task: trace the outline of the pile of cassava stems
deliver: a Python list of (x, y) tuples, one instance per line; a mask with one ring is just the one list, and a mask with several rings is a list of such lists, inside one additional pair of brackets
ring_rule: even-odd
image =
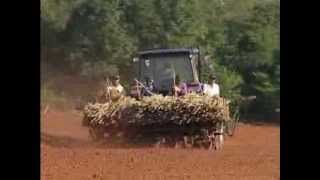
[(84, 114), (83, 125), (88, 126), (91, 136), (95, 139), (99, 139), (105, 136), (109, 137), (119, 137), (130, 142), (147, 142), (153, 144), (168, 146), (180, 146), (205, 147), (210, 148), (213, 144), (215, 132), (220, 129), (223, 122), (230, 120), (229, 115), (229, 107), (226, 99), (219, 97), (210, 97), (203, 95), (193, 94), (189, 94), (181, 97), (165, 96), (157, 95), (146, 97), (140, 100), (128, 97), (122, 97), (116, 101), (101, 103), (87, 104), (84, 109)]

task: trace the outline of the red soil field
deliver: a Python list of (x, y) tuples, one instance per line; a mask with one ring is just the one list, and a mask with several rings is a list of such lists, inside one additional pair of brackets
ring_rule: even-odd
[(41, 180), (94, 180), (98, 179), (105, 180), (148, 180), (152, 179), (161, 180), (202, 180), (206, 179), (225, 180), (258, 180), (280, 179), (280, 128), (276, 125), (260, 125), (240, 124), (234, 137), (227, 137), (223, 149), (219, 151), (211, 151), (196, 149), (137, 148), (129, 147), (113, 147), (104, 143), (103, 145), (91, 142), (88, 137), (87, 129), (81, 126), (81, 113), (74, 111), (62, 111), (50, 109), (46, 115), (41, 118)]

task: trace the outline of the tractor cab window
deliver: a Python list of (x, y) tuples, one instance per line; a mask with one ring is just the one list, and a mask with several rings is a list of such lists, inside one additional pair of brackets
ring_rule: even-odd
[(140, 79), (144, 81), (146, 79), (153, 79), (153, 70), (154, 66), (152, 61), (151, 63), (151, 60), (147, 58), (148, 59), (142, 59), (141, 70), (142, 70), (140, 75)]
[(158, 89), (169, 89), (173, 86), (174, 78), (177, 74), (180, 78), (181, 82), (192, 82), (194, 78), (193, 75), (192, 64), (189, 58), (189, 54), (160, 54), (158, 55), (154, 55), (147, 57), (143, 57), (143, 61), (141, 68), (141, 78), (150, 77), (154, 82), (155, 87)]

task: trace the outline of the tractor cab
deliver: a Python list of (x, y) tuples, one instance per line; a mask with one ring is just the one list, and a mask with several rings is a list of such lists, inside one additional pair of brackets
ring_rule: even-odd
[(135, 67), (136, 77), (130, 92), (132, 96), (148, 95), (153, 94), (172, 95), (172, 90), (175, 84), (177, 84), (177, 78), (179, 79), (179, 83), (183, 83), (187, 86), (191, 88), (188, 89), (192, 91), (192, 87), (199, 88), (200, 84), (200, 54), (199, 49), (189, 48), (191, 49), (184, 48), (179, 49), (155, 49), (142, 51), (138, 52), (137, 56), (133, 60)]

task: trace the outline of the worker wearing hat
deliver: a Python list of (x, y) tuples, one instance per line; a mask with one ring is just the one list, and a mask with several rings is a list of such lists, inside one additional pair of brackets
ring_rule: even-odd
[(108, 99), (114, 100), (118, 100), (121, 96), (125, 94), (124, 88), (123, 87), (120, 83), (120, 76), (118, 75), (114, 75), (110, 77), (111, 83), (110, 83), (108, 78), (105, 79), (107, 84), (106, 91), (106, 95), (104, 96)]
[(214, 75), (210, 75), (209, 78), (209, 83), (211, 84), (205, 84), (204, 87), (204, 93), (212, 97), (215, 96), (220, 96), (220, 88), (218, 84), (216, 82), (216, 77)]

